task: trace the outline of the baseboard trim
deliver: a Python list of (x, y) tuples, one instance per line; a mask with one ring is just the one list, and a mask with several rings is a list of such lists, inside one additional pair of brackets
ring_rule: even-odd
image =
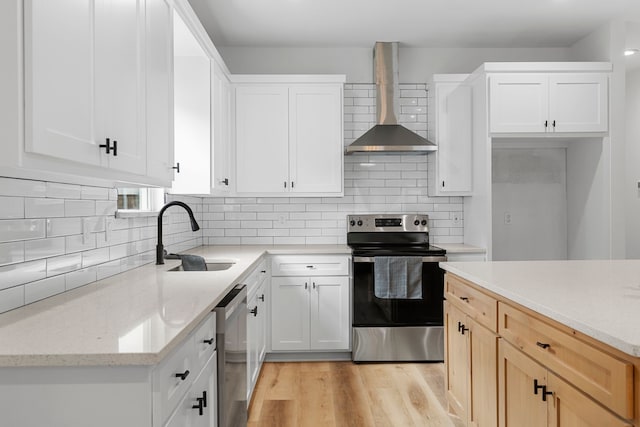
[(347, 352), (288, 352), (266, 353), (265, 361), (273, 362), (318, 361), (351, 361), (351, 351)]

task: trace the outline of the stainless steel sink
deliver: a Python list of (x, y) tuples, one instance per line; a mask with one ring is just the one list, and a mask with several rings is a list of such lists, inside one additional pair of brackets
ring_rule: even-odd
[[(227, 270), (232, 267), (235, 263), (235, 261), (227, 260), (206, 260), (207, 271), (220, 271)], [(184, 271), (182, 265), (169, 269), (168, 271), (176, 272), (177, 271)]]

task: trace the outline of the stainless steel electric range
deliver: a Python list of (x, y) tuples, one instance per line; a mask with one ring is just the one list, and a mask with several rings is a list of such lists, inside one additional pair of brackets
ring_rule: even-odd
[(444, 357), (443, 305), (444, 272), (437, 263), (446, 260), (446, 250), (429, 245), (428, 216), (419, 214), (381, 214), (377, 215), (348, 215), (347, 244), (352, 248), (353, 268), (353, 347), (352, 358), (355, 362), (378, 361), (442, 361)]

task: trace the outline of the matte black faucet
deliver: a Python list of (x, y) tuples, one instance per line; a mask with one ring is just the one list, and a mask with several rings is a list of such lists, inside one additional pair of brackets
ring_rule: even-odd
[(158, 217), (158, 226), (157, 224), (158, 236), (156, 250), (156, 265), (164, 264), (164, 249), (162, 241), (162, 218), (165, 210), (171, 206), (177, 205), (183, 207), (187, 212), (190, 218), (191, 226), (192, 231), (198, 231), (200, 228), (194, 216), (192, 209), (186, 204), (182, 202), (178, 201), (173, 201), (164, 205), (159, 212)]

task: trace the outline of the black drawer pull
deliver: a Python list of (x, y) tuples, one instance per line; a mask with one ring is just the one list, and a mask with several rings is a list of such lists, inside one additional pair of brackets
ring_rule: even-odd
[(254, 308), (250, 310), (250, 313), (254, 315), (254, 317), (257, 317), (258, 309), (258, 308), (256, 305)]
[(197, 398), (198, 404), (191, 407), (194, 409), (198, 409), (199, 415), (199, 416), (203, 416), (203, 399), (201, 398)]
[(546, 343), (536, 342), (536, 345), (544, 349), (546, 349), (550, 347), (550, 344)]
[(467, 302), (469, 301), (469, 298), (467, 297), (460, 297), (460, 300)]
[(176, 373), (175, 376), (177, 378), (179, 378), (184, 381), (188, 376), (190, 373), (190, 371), (188, 370), (186, 370), (182, 373)]
[(204, 338), (203, 343), (210, 345), (212, 345), (214, 341), (214, 339), (212, 338), (210, 339), (205, 339)]

